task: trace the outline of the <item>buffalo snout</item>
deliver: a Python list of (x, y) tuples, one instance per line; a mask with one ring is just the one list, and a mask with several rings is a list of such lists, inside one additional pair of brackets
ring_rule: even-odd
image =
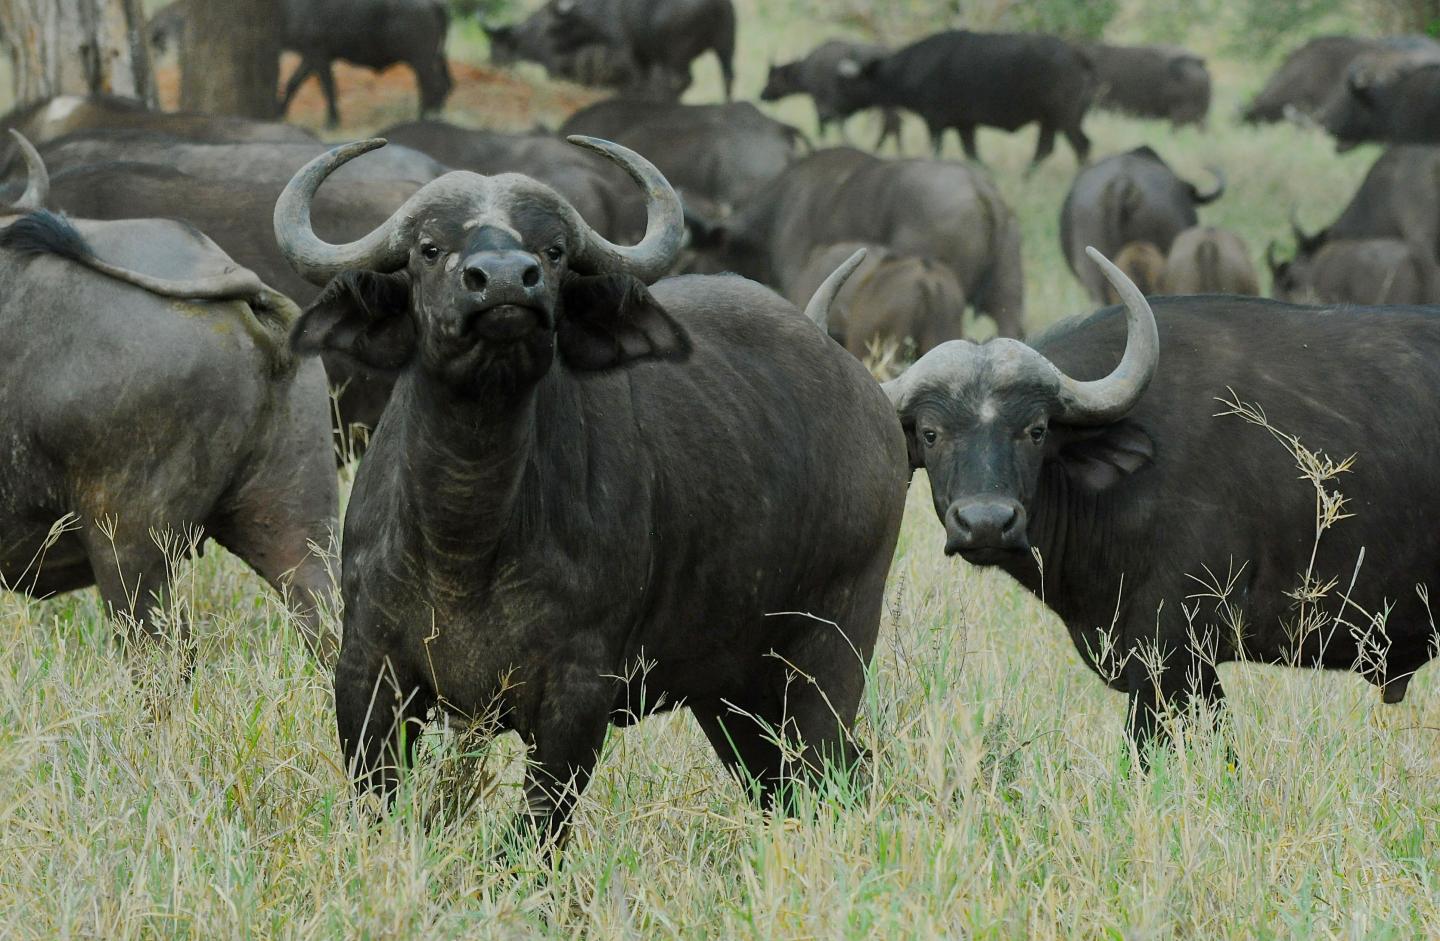
[[(511, 295), (539, 295), (544, 286), (543, 272), (535, 256), (525, 252), (516, 250), (475, 252), (464, 260), (463, 277), (466, 288), (471, 291)], [(517, 297), (500, 302), (521, 303)]]
[(963, 500), (953, 503), (946, 512), (944, 520), (947, 536), (945, 551), (947, 555), (961, 554), (966, 560), (979, 564), (990, 564), (1008, 555), (1028, 549), (1026, 512), (1018, 502), (1011, 499), (986, 497)]

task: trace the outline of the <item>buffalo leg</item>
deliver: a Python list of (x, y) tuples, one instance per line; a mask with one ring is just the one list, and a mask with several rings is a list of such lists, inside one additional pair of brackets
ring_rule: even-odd
[(284, 118), (293, 99), (298, 90), (308, 78), (312, 74), (317, 70), (311, 59), (304, 57), (288, 81), (278, 109), (278, 116)]
[(1132, 657), (1124, 670), (1129, 691), (1129, 734), (1137, 749), (1143, 769), (1149, 767), (1155, 748), (1168, 744), (1169, 734), (1164, 722), (1165, 715), (1179, 715), (1190, 705), (1193, 696), (1203, 700), (1210, 708), (1213, 716), (1218, 717), (1224, 702), (1224, 692), (1214, 665), (1190, 653), (1173, 653), (1166, 657), (1158, 679), (1140, 657)]
[(1076, 156), (1078, 162), (1082, 165), (1087, 163), (1091, 145), (1089, 138), (1078, 123), (1074, 127), (1065, 129), (1064, 133)]
[(327, 128), (337, 128), (340, 124), (340, 118), (338, 110), (338, 97), (333, 74), (333, 64), (327, 61), (318, 70), (318, 75), (326, 101), (327, 115)]
[(958, 130), (964, 152), (967, 158), (977, 163), (981, 162), (978, 152), (975, 125), (961, 125)]
[(378, 793), (388, 803), (393, 800), (401, 771), (410, 767), (423, 721), (433, 702), (433, 698), (407, 670), (398, 669), (391, 659), (367, 644), (356, 641), (342, 647), (335, 674), (335, 697), (337, 725), (341, 746), (349, 771), (361, 792)]
[(1053, 153), (1055, 143), (1056, 131), (1055, 127), (1047, 123), (1041, 123), (1036, 149), (1029, 168), (1030, 173), (1034, 171), (1041, 163)]
[[(942, 155), (945, 133), (947, 129), (945, 125), (927, 122), (927, 128), (930, 136), (933, 154), (938, 160)], [(976, 159), (969, 149), (967, 146), (966, 153)], [(961, 128), (962, 144), (964, 139), (964, 132)]]
[(692, 711), (712, 746), (726, 768), (744, 787), (757, 789), (762, 805), (768, 809), (773, 806), (782, 778), (782, 753), (773, 739), (777, 731), (762, 727), (756, 717), (735, 713), (723, 717), (720, 710), (695, 706)]
[(580, 667), (556, 670), (556, 680), (547, 683), (537, 719), (525, 735), (532, 748), (525, 778), (525, 805), (520, 822), (526, 830), (540, 837), (547, 850), (562, 846), (568, 834), (569, 825), (576, 803), (590, 781), (610, 723), (610, 713), (617, 695), (614, 682)]
[[(84, 541), (97, 587), (111, 617), (115, 621), (119, 638), (127, 646), (144, 636), (157, 639), (163, 637), (156, 616), (163, 606), (163, 600), (169, 587), (168, 563), (163, 551), (150, 535), (148, 528), (139, 532), (117, 527), (108, 533), (96, 524), (85, 532)], [(189, 625), (183, 618), (173, 626), (176, 641), (188, 647)]]

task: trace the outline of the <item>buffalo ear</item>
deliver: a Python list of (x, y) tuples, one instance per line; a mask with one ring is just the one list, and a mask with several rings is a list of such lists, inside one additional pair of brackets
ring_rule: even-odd
[(409, 314), (409, 277), (403, 273), (385, 274), (368, 271), (346, 271), (335, 277), (305, 310), (292, 329), (290, 341), (292, 350), (302, 356), (331, 351), (341, 353), (372, 369), (396, 373), (410, 360), (416, 344), (414, 323)]
[(1049, 456), (1058, 461), (1071, 479), (1093, 493), (1105, 490), (1154, 461), (1155, 445), (1147, 431), (1132, 421), (1122, 421), (1095, 428), (1057, 426), (1051, 437)]
[(915, 419), (911, 402), (911, 381), (907, 372), (894, 379), (881, 383), (883, 390), (895, 409), (905, 437), (908, 460), (912, 470), (924, 467), (924, 451), (919, 442), (915, 426)]
[(688, 335), (651, 294), (641, 281), (627, 274), (569, 278), (562, 290), (562, 311), (557, 326), (557, 347), (568, 368), (579, 371), (595, 371), (611, 369), (642, 359), (652, 358), (680, 360), (690, 355), (691, 347)]

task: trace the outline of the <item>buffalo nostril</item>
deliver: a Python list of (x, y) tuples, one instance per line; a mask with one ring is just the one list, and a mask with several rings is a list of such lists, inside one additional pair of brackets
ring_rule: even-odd
[(471, 267), (464, 271), (463, 278), (466, 288), (472, 291), (477, 291), (481, 290), (485, 287), (489, 280), (486, 273), (483, 269), (476, 267)]
[(526, 268), (522, 274), (522, 284), (528, 288), (532, 288), (539, 284), (541, 277), (541, 272), (538, 266), (531, 265)]

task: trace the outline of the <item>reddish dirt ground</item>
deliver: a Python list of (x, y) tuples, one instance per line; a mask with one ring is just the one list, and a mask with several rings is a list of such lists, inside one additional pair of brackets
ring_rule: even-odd
[[(525, 130), (542, 123), (552, 127), (570, 113), (604, 96), (578, 86), (546, 82), (534, 84), (508, 71), (450, 61), (455, 87), (446, 105), (446, 117), (461, 123), (512, 131)], [(312, 78), (298, 92), (287, 117), (289, 121), (336, 137), (349, 137), (417, 117), (418, 91), (412, 70), (401, 64), (379, 73), (337, 62), (334, 66), (342, 125), (338, 132), (326, 132), (324, 99), (318, 82)], [(179, 103), (179, 71), (170, 64), (157, 69), (156, 80), (162, 107), (175, 110)], [(298, 64), (298, 57), (288, 53), (282, 57), (280, 88)]]

